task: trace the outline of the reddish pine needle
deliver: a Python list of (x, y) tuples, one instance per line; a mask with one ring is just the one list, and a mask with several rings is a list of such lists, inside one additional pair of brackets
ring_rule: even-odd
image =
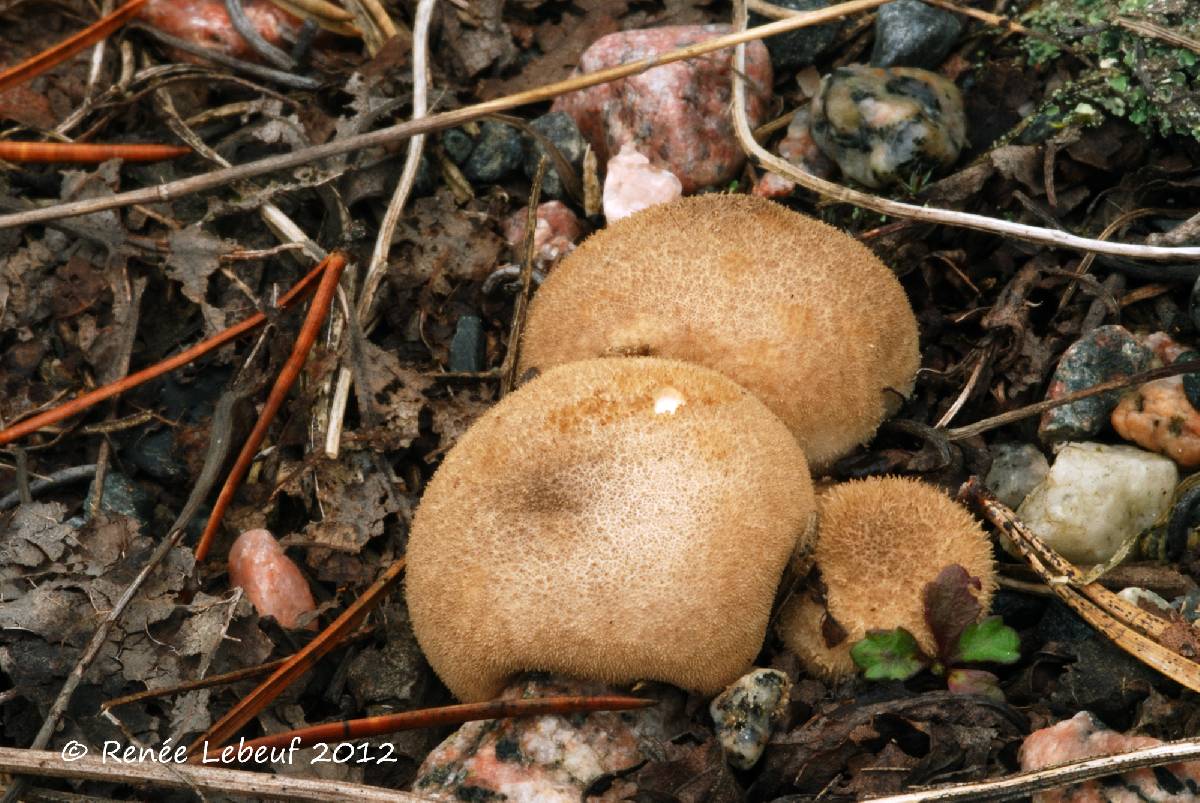
[[(472, 721), (530, 716), (559, 715), (599, 711), (614, 711), (646, 708), (656, 704), (656, 700), (622, 695), (602, 695), (598, 696), (560, 696), (530, 699), (505, 699), (476, 703), (453, 705), (330, 723), (279, 733), (240, 743), (238, 749), (300, 748), (323, 742), (334, 742), (389, 734), (401, 731), (460, 724)], [(223, 763), (237, 763), (235, 754), (227, 760), (221, 756)], [(209, 761), (217, 754), (210, 754)]]
[[(106, 385), (0, 431), (0, 447), (48, 426), (52, 425), (86, 410), (100, 402), (118, 395), (202, 356), (214, 350), (261, 325), (268, 319), (261, 311), (224, 330), (213, 337), (176, 355), (110, 384)], [(305, 295), (324, 272), (324, 262), (311, 271), (278, 300), (276, 307), (282, 309), (289, 307)]]
[(265, 437), (269, 427), (291, 388), (297, 379), (329, 310), (337, 286), (346, 263), (344, 255), (334, 251), (322, 261), (324, 272), (290, 355), (281, 370), (254, 428), (244, 444), (220, 492), (195, 551), (197, 564), (205, 559), (225, 512), (241, 482), (251, 466), (254, 456)]
[(158, 144), (110, 144), (0, 141), (0, 160), (16, 163), (99, 163), (116, 158), (131, 162), (152, 162), (176, 158), (192, 153), (192, 148), (185, 146)]
[(132, 0), (95, 23), (58, 44), (36, 55), (31, 58), (0, 73), (0, 93), (31, 79), (52, 68), (106, 37), (138, 13), (147, 0)]
[(384, 598), (386, 594), (403, 574), (405, 559), (400, 557), (390, 565), (380, 577), (331, 624), (237, 704), (192, 744), (188, 751), (188, 761), (194, 764), (203, 760), (205, 753), (221, 746), (276, 698), (294, 681), (339, 644)]

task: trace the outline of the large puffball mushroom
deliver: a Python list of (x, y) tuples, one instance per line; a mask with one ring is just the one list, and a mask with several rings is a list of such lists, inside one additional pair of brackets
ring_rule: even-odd
[(808, 548), (815, 504), (805, 457), (783, 423), (749, 392), (713, 370), (674, 361), (645, 358), (586, 360), (551, 369), (499, 402), (472, 425), (447, 455), (425, 491), (412, 523), (407, 553), (406, 594), (415, 635), (431, 666), (455, 695), (465, 701), (485, 700), (499, 693), (510, 677), (524, 671), (544, 671), (611, 684), (655, 679), (702, 693), (716, 693), (745, 672), (761, 647), (776, 587), (794, 550)]
[(956, 563), (981, 584), (977, 599), (986, 614), (996, 586), (993, 552), (989, 538), (972, 515), (935, 486), (907, 478), (889, 477), (854, 481), (833, 486), (818, 497), (819, 525), (813, 556), (824, 586), (825, 606), (802, 591), (795, 593), (780, 613), (778, 629), (784, 641), (812, 674), (828, 677), (846, 677), (858, 671), (849, 649), (870, 630), (906, 627), (927, 654), (936, 655), (936, 644), (924, 617), (923, 589), (945, 568)]
[(717, 369), (755, 394), (792, 429), (814, 467), (823, 467), (870, 438), (910, 391), (920, 362), (916, 321), (903, 289), (892, 272), (865, 247), (841, 231), (766, 200), (744, 195), (703, 195), (652, 207), (620, 220), (589, 238), (558, 266), (540, 288), (530, 308), (521, 356), (522, 372), (591, 357), (642, 355), (677, 359)]

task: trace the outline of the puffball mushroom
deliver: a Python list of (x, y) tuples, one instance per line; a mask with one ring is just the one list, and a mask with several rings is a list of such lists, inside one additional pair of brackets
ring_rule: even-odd
[(451, 449), (425, 491), (414, 517), (408, 544), (406, 594), (414, 632), (431, 666), (459, 699), (470, 702), (495, 697), (511, 677), (525, 671), (543, 671), (612, 684), (654, 679), (703, 693), (716, 693), (745, 672), (761, 647), (776, 587), (794, 550), (807, 548), (815, 504), (805, 457), (783, 423), (749, 392), (715, 371), (675, 361), (643, 358), (586, 360), (553, 368), (510, 394), (478, 419)]
[(521, 355), (522, 372), (591, 357), (641, 355), (677, 359), (717, 369), (756, 395), (791, 428), (814, 467), (823, 467), (868, 439), (912, 389), (920, 360), (916, 319), (896, 276), (862, 244), (839, 230), (759, 197), (715, 194), (691, 197), (641, 210), (590, 237), (554, 269), (531, 303)]
[[(935, 486), (906, 478), (886, 477), (836, 484), (818, 496), (819, 524), (813, 556), (825, 588), (825, 606), (800, 591), (787, 602), (779, 617), (779, 631), (784, 641), (811, 673), (828, 677), (846, 677), (858, 671), (849, 649), (870, 630), (906, 627), (927, 654), (936, 655), (936, 644), (924, 618), (923, 589), (946, 567), (957, 563), (982, 584), (977, 598), (985, 614), (996, 586), (993, 552), (989, 538), (972, 515)], [(827, 620), (826, 612), (847, 637), (831, 645), (838, 628)]]

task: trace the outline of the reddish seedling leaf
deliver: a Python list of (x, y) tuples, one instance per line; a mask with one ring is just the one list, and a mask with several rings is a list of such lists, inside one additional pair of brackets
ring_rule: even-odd
[(960, 564), (952, 564), (941, 571), (935, 580), (926, 586), (923, 596), (926, 622), (937, 643), (938, 659), (945, 664), (950, 663), (962, 634), (968, 626), (978, 621), (982, 609), (976, 596), (981, 588), (980, 579), (972, 577)]
[(999, 686), (999, 677), (985, 670), (961, 669), (953, 669), (947, 676), (947, 688), (952, 692), (959, 694), (972, 694), (984, 696), (999, 702), (1005, 702), (1003, 693)]

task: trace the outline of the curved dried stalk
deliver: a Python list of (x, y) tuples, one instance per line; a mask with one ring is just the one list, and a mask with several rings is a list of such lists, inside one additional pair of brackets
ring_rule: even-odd
[[(846, 187), (812, 175), (764, 149), (754, 138), (745, 110), (745, 45), (740, 43), (736, 47), (735, 68), (732, 72), (733, 98), (733, 116), (736, 134), (744, 151), (768, 169), (809, 190), (837, 201), (851, 204), (884, 214), (919, 221), (975, 230), (1048, 246), (1118, 256), (1158, 260), (1172, 260), (1183, 256), (1184, 248), (1169, 254), (1159, 246), (1113, 243), (1046, 228), (996, 219), (981, 215), (934, 207), (924, 207), (896, 201)], [(739, 35), (756, 29), (746, 29), (746, 11), (743, 3), (735, 14), (734, 34)], [(1188, 259), (1200, 258), (1200, 248), (1194, 246)]]

